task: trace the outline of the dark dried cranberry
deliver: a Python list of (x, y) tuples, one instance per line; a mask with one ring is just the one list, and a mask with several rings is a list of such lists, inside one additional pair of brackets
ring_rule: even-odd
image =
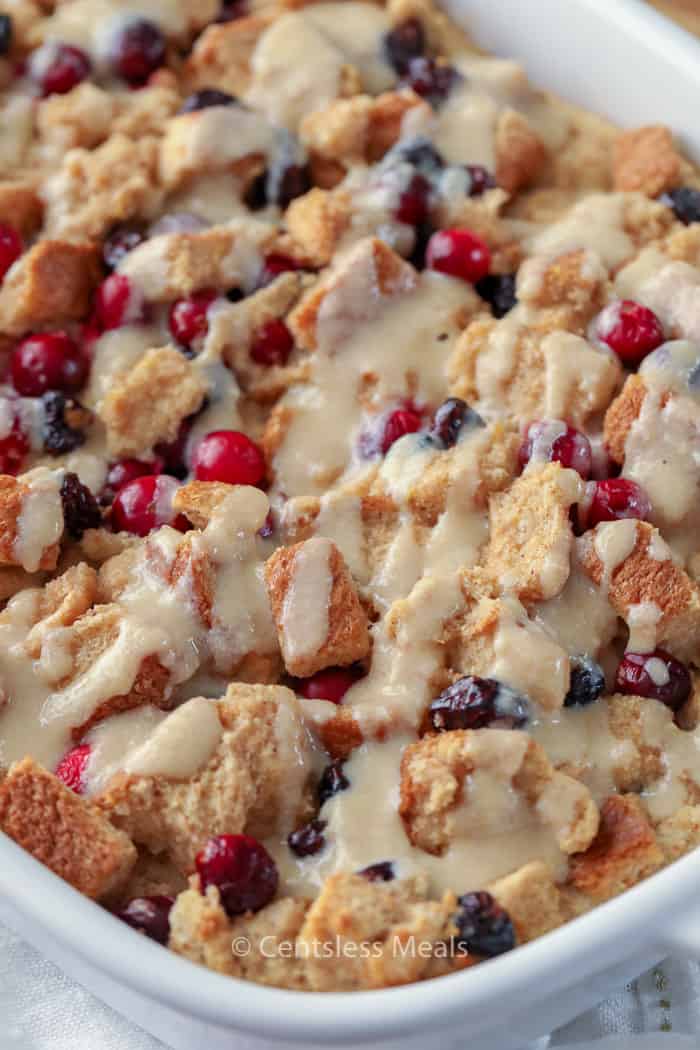
[(222, 906), (230, 917), (249, 911), (258, 911), (271, 901), (277, 891), (278, 873), (275, 862), (261, 842), (251, 836), (239, 834), (212, 837), (194, 859), (203, 892), (212, 884), (219, 889)]
[(101, 523), (101, 514), (97, 501), (89, 488), (81, 483), (77, 474), (70, 472), (65, 474), (62, 483), (60, 493), (63, 509), (64, 521), (66, 530), (73, 539), (80, 540), (86, 530), (99, 527)]
[(502, 727), (519, 728), (528, 721), (530, 713), (528, 699), (497, 680), (468, 675), (459, 679), (446, 689), (430, 705), (429, 718), (432, 728), (439, 732), (456, 730), (479, 729), (497, 724)]
[(444, 169), (445, 163), (443, 158), (429, 139), (422, 136), (417, 136), (395, 145), (385, 156), (382, 167), (392, 168), (398, 163), (406, 163), (412, 166), (419, 173), (429, 178), (434, 176)]
[(105, 240), (103, 246), (103, 260), (106, 267), (110, 270), (115, 270), (130, 251), (134, 249), (146, 239), (143, 231), (135, 227), (127, 225), (115, 226)]
[(268, 202), (277, 204), (281, 209), (286, 209), (293, 200), (307, 193), (311, 188), (312, 183), (308, 166), (304, 164), (291, 164), (285, 167), (272, 166), (268, 172), (266, 186), (266, 195)]
[(162, 945), (167, 944), (170, 934), (170, 927), (169, 916), (174, 903), (174, 898), (162, 895), (149, 896), (151, 897), (133, 898), (126, 907), (116, 912), (116, 916), (134, 929), (144, 934), (151, 939)]
[(259, 287), (264, 287), (281, 274), (288, 272), (292, 272), (297, 271), (303, 268), (296, 260), (289, 256), (279, 253), (271, 253), (265, 257), (263, 270), (258, 280)]
[(225, 92), (212, 88), (204, 88), (187, 97), (181, 107), (179, 112), (183, 114), (217, 106), (230, 106), (237, 103), (237, 99), (233, 96)]
[(657, 700), (675, 711), (688, 700), (692, 687), (691, 678), (687, 667), (664, 650), (658, 649), (650, 653), (626, 652), (618, 667), (615, 685), (618, 692)]
[(325, 839), (323, 832), (327, 825), (326, 821), (316, 819), (290, 833), (287, 840), (289, 847), (297, 856), (302, 857), (313, 855), (325, 847)]
[(0, 56), (6, 55), (9, 51), (12, 45), (13, 29), (12, 18), (7, 14), (0, 14)]
[(469, 197), (480, 197), (488, 189), (496, 188), (497, 184), (495, 177), (487, 168), (481, 165), (466, 165), (466, 169), (470, 177)]
[(227, 0), (222, 5), (219, 13), (215, 20), (216, 23), (227, 23), (243, 17), (248, 13), (248, 6), (246, 0)]
[(164, 63), (166, 51), (165, 40), (161, 31), (155, 23), (143, 18), (129, 19), (116, 33), (112, 46), (112, 61), (115, 73), (135, 87), (144, 84), (151, 74)]
[(408, 67), (404, 83), (433, 106), (437, 107), (445, 101), (453, 87), (461, 79), (461, 75), (452, 65), (424, 57), (416, 57), (411, 60)]
[(358, 871), (357, 874), (362, 876), (371, 882), (385, 882), (392, 881), (395, 877), (394, 867), (392, 861), (385, 861), (372, 864)]
[(20, 472), (26, 456), (29, 451), (30, 445), (29, 439), (23, 429), (19, 418), (15, 416), (10, 431), (4, 438), (0, 439), (0, 474), (15, 475)]
[(457, 443), (460, 434), (465, 426), (476, 426), (481, 427), (485, 425), (483, 419), (464, 400), (457, 398), (448, 398), (435, 412), (433, 423), (429, 432), (431, 438), (444, 449), (449, 449)]
[(427, 179), (422, 174), (415, 174), (410, 180), (405, 190), (401, 193), (398, 206), (395, 214), (398, 221), (412, 226), (416, 226), (427, 219), (429, 212), (429, 204), (431, 188)]
[(690, 187), (679, 187), (666, 193), (661, 197), (661, 201), (671, 207), (677, 218), (683, 223), (687, 225), (700, 221), (700, 190)]
[(34, 54), (29, 64), (29, 73), (44, 97), (54, 94), (63, 94), (70, 91), (89, 76), (91, 69), (91, 63), (87, 54), (79, 48), (64, 43), (47, 43)]
[(481, 279), (476, 283), (475, 288), (481, 298), (490, 305), (493, 316), (499, 319), (503, 317), (517, 305), (516, 284), (516, 276), (512, 274), (489, 274)]
[(268, 203), (267, 196), (267, 172), (263, 172), (254, 178), (245, 191), (243, 198), (244, 202), (249, 209), (253, 211), (258, 211), (265, 207)]
[(399, 75), (403, 75), (407, 72), (411, 60), (424, 54), (426, 47), (425, 33), (421, 22), (416, 18), (409, 18), (395, 27), (386, 34), (383, 41), (384, 53), (388, 62)]
[(513, 949), (516, 943), (515, 930), (508, 914), (489, 893), (483, 891), (466, 894), (459, 898), (459, 910), (453, 919), (459, 932), (453, 943), (458, 950), (485, 957), (497, 956)]
[(49, 455), (59, 455), (71, 452), (83, 445), (86, 439), (85, 429), (91, 417), (78, 401), (59, 392), (50, 391), (43, 395), (42, 401), (44, 414), (43, 431), (43, 448)]
[(429, 220), (416, 226), (415, 231), (414, 245), (409, 260), (416, 270), (421, 271), (425, 269), (427, 264), (426, 259), (429, 243), (435, 231), (433, 225)]
[(328, 765), (323, 772), (317, 786), (317, 795), (319, 806), (321, 806), (330, 798), (336, 794), (349, 788), (350, 783), (343, 771), (343, 764), (341, 760), (338, 760)]
[(565, 707), (585, 706), (594, 702), (603, 694), (606, 685), (604, 673), (600, 665), (587, 656), (571, 656), (570, 665), (570, 687), (564, 701)]

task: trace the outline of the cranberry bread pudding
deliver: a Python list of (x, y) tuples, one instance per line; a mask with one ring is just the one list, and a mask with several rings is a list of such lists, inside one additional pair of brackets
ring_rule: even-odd
[(77, 889), (176, 953), (224, 974), (307, 991), (370, 989), (436, 977), (513, 949), (610, 898), (700, 844), (700, 503), (700, 178), (665, 127), (618, 130), (531, 87), (518, 63), (486, 57), (427, 0), (133, 3), (129, 0), (13, 1), (0, 16), (0, 356), (0, 829)]

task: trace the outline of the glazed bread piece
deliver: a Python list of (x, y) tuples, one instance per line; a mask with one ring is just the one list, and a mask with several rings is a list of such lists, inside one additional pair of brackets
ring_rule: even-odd
[(80, 892), (93, 899), (101, 899), (115, 894), (126, 881), (136, 861), (136, 850), (128, 836), (115, 828), (97, 807), (79, 798), (53, 775), (28, 758), (11, 766), (7, 775), (0, 783), (0, 829), (40, 861)]

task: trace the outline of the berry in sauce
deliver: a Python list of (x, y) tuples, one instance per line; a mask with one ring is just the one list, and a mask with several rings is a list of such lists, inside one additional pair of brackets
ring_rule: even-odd
[(455, 917), (455, 923), (459, 932), (455, 940), (455, 947), (459, 950), (487, 958), (497, 956), (514, 948), (516, 943), (515, 930), (508, 914), (489, 893), (483, 891), (466, 894), (458, 899), (459, 909)]
[(564, 701), (564, 707), (580, 707), (593, 703), (604, 693), (606, 683), (603, 671), (599, 664), (586, 655), (570, 657), (570, 687)]
[(317, 787), (317, 796), (319, 807), (336, 794), (349, 788), (350, 783), (343, 771), (343, 761), (337, 760), (325, 768), (319, 780)]
[(73, 748), (63, 756), (55, 770), (55, 775), (68, 787), (78, 794), (82, 794), (86, 786), (86, 771), (91, 752), (90, 744), (82, 744)]
[(459, 679), (441, 693), (431, 704), (429, 710), (429, 721), (434, 730), (440, 732), (456, 730), (477, 729), (493, 726), (508, 728), (519, 728), (526, 724), (530, 716), (530, 706), (527, 698), (497, 680), (469, 675)]
[(194, 451), (192, 462), (192, 470), (197, 480), (210, 482), (217, 481), (232, 484), (257, 486), (263, 481), (265, 474), (265, 461), (261, 449), (244, 434), (237, 431), (222, 430), (209, 433), (200, 441)]
[(81, 540), (86, 530), (100, 527), (102, 519), (98, 503), (88, 486), (82, 484), (77, 474), (69, 472), (64, 475), (60, 490), (64, 519), (65, 529), (74, 540)]
[(495, 318), (500, 319), (508, 313), (517, 305), (516, 284), (516, 274), (489, 274), (476, 282), (475, 287), (477, 292), (482, 299), (490, 305), (492, 314)]
[(112, 41), (111, 52), (111, 59), (114, 72), (132, 86), (142, 86), (154, 71), (162, 66), (165, 60), (166, 50), (165, 40), (161, 31), (156, 24), (145, 18), (130, 18), (118, 29)]
[(226, 834), (212, 837), (196, 856), (195, 863), (203, 892), (212, 885), (218, 888), (223, 908), (231, 918), (249, 911), (257, 912), (272, 900), (278, 888), (278, 872), (275, 862), (261, 842), (251, 836), (242, 834)]
[(407, 73), (411, 61), (424, 54), (426, 47), (425, 33), (422, 25), (418, 18), (409, 18), (397, 25), (385, 35), (383, 42), (384, 53), (388, 62), (399, 75), (403, 75)]
[(288, 846), (297, 856), (302, 857), (313, 855), (321, 851), (325, 845), (325, 839), (323, 832), (327, 825), (326, 821), (315, 819), (290, 833), (288, 837)]
[(436, 410), (429, 433), (431, 439), (443, 449), (449, 449), (456, 444), (462, 431), (465, 427), (481, 427), (485, 425), (483, 419), (464, 400), (457, 398), (448, 398)]
[(533, 422), (527, 427), (519, 452), (519, 464), (522, 471), (532, 459), (536, 462), (559, 462), (563, 467), (575, 470), (585, 481), (590, 477), (593, 466), (593, 457), (590, 443), (585, 435), (559, 420)]
[(637, 483), (625, 478), (610, 478), (595, 482), (591, 502), (583, 517), (587, 528), (593, 528), (599, 523), (630, 518), (642, 520), (648, 520), (651, 513), (651, 504), (646, 493)]
[(436, 232), (431, 236), (427, 246), (426, 261), (429, 268), (474, 284), (482, 279), (488, 274), (491, 263), (491, 256), (489, 248), (485, 241), (476, 234), (466, 229), (453, 228)]
[(630, 300), (623, 300), (611, 304), (599, 316), (596, 327), (596, 333), (599, 339), (615, 352), (625, 366), (629, 368), (636, 368), (646, 356), (665, 342), (665, 334), (659, 318), (649, 308)]
[(271, 319), (263, 324), (255, 331), (250, 351), (251, 359), (262, 366), (285, 366), (294, 347), (294, 339), (289, 329), (282, 319)]
[(70, 91), (89, 76), (91, 71), (90, 59), (85, 52), (74, 46), (62, 43), (46, 43), (32, 55), (29, 64), (30, 76), (44, 97), (54, 94), (64, 94)]
[(361, 674), (350, 668), (329, 668), (320, 671), (308, 678), (300, 681), (296, 687), (296, 691), (306, 699), (321, 699), (340, 704), (348, 690), (357, 682)]
[(626, 652), (617, 669), (615, 687), (618, 692), (657, 700), (674, 710), (678, 710), (690, 697), (692, 686), (691, 676), (686, 666), (663, 649), (657, 649), (650, 653)]
[(85, 383), (89, 370), (89, 362), (72, 338), (62, 331), (37, 333), (24, 339), (12, 351), (10, 363), (10, 373), (13, 387), (21, 396), (38, 397), (50, 390), (57, 390), (67, 393), (77, 392)]
[(118, 918), (133, 928), (161, 945), (166, 945), (170, 935), (170, 925), (169, 916), (174, 903), (174, 898), (163, 895), (155, 895), (146, 897), (134, 898), (126, 906), (115, 913)]
[(176, 300), (171, 307), (168, 320), (170, 332), (175, 340), (183, 346), (188, 347), (192, 345), (195, 340), (206, 335), (208, 327), (208, 310), (217, 297), (217, 293), (212, 290), (204, 290), (186, 297)]
[(124, 531), (143, 537), (149, 534), (152, 530), (164, 525), (170, 525), (183, 531), (188, 527), (186, 519), (176, 513), (172, 505), (174, 494), (178, 487), (178, 482), (168, 475), (148, 476), (139, 477), (123, 486), (116, 495), (112, 506), (111, 517), (114, 529), (119, 532)]

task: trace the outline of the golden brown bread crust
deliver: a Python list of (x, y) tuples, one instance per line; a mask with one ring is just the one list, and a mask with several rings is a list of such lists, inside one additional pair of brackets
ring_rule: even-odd
[(640, 414), (647, 391), (646, 385), (643, 377), (637, 374), (632, 374), (626, 380), (623, 389), (606, 411), (604, 423), (604, 435), (606, 447), (612, 459), (618, 464), (623, 464), (625, 459), (625, 445), (631, 427)]
[(113, 827), (95, 806), (81, 799), (49, 772), (27, 757), (12, 767), (0, 786), (0, 829), (40, 861), (82, 893), (94, 899), (100, 899), (116, 892), (128, 877), (136, 861), (136, 851), (128, 836)]
[(62, 325), (69, 321), (82, 319), (88, 312), (91, 294), (99, 279), (100, 272), (98, 247), (91, 243), (71, 243), (67, 241), (43, 239), (39, 241), (25, 253), (5, 279), (0, 290), (0, 332), (11, 335), (20, 335), (28, 329)]
[(615, 144), (613, 164), (615, 188), (624, 191), (639, 191), (653, 198), (679, 184), (681, 172), (681, 158), (675, 148), (673, 136), (668, 127), (661, 125), (652, 125), (619, 133)]

